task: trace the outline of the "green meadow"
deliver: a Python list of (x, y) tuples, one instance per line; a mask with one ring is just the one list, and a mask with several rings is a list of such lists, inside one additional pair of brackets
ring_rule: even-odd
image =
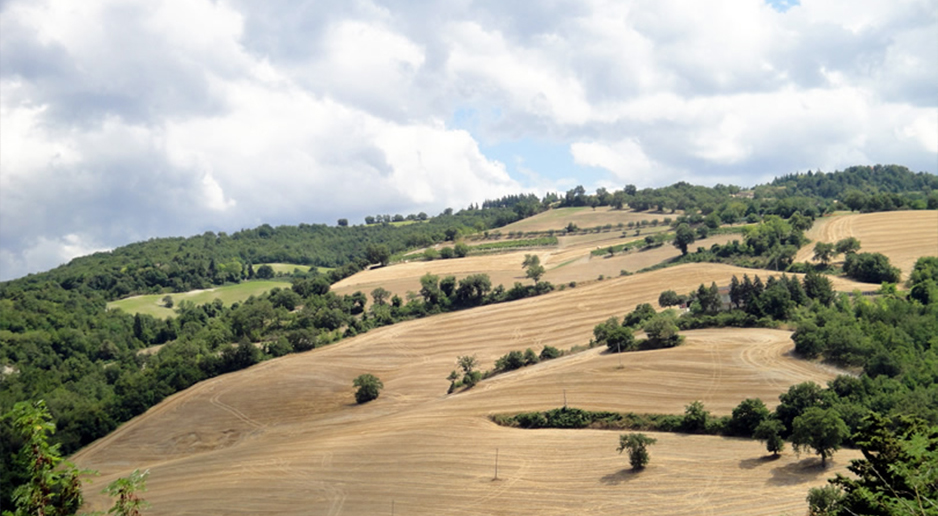
[[(251, 296), (256, 296), (264, 293), (276, 287), (283, 288), (289, 288), (291, 283), (284, 281), (272, 281), (255, 280), (243, 282), (239, 284), (222, 286), (211, 289), (169, 294), (177, 306), (180, 301), (187, 300), (199, 305), (211, 302), (215, 299), (219, 299), (226, 305), (245, 300)], [(167, 294), (148, 295), (136, 296), (108, 303), (108, 309), (120, 309), (125, 312), (133, 314), (140, 313), (152, 315), (159, 318), (163, 318), (175, 315), (174, 311), (163, 306), (163, 299)]]

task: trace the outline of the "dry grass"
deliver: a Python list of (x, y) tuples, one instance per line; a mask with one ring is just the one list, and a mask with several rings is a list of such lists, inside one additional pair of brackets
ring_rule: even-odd
[(639, 222), (643, 220), (650, 222), (655, 219), (661, 221), (668, 216), (673, 219), (682, 214), (682, 212), (671, 213), (645, 212), (639, 212), (631, 210), (616, 210), (610, 207), (599, 207), (594, 210), (588, 207), (578, 207), (574, 208), (561, 208), (549, 210), (528, 218), (521, 220), (499, 229), (504, 235), (510, 232), (519, 232), (558, 230), (565, 228), (571, 221), (581, 229), (587, 229), (610, 224), (615, 228), (618, 223)]
[[(445, 379), (458, 355), (475, 354), (485, 368), (506, 351), (548, 344), (563, 348), (586, 343), (594, 325), (611, 315), (622, 315), (640, 302), (654, 302), (662, 289), (687, 291), (703, 282), (725, 283), (742, 269), (714, 264), (694, 264), (601, 282), (550, 295), (398, 324), (307, 353), (289, 356), (204, 382), (174, 396), (72, 457), (79, 466), (101, 470), (100, 485), (140, 467), (152, 470), (146, 497), (154, 504), (149, 514), (390, 514), (393, 501), (396, 514), (732, 514), (803, 514), (805, 492), (842, 469), (855, 452), (839, 451), (833, 466), (822, 472), (812, 460), (786, 453), (779, 461), (763, 460), (763, 448), (755, 441), (659, 433), (649, 469), (637, 475), (627, 470), (627, 458), (616, 454), (617, 432), (585, 430), (520, 430), (497, 427), (485, 417), (492, 413), (550, 408), (561, 405), (564, 390), (571, 405), (585, 408), (679, 413), (688, 402), (699, 398), (716, 414), (726, 414), (744, 397), (759, 396), (771, 406), (788, 386), (806, 380), (825, 382), (836, 372), (789, 356), (789, 333), (776, 330), (710, 330), (689, 332), (687, 345), (675, 349), (633, 353), (621, 356), (605, 355), (598, 348), (489, 379), (472, 390), (447, 397)], [(353, 404), (352, 378), (364, 372), (375, 373), (387, 386), (379, 400), (359, 407)], [(499, 450), (499, 481), (493, 481), (495, 449)], [(92, 497), (93, 506), (101, 507), (101, 497)]]
[[(881, 253), (889, 257), (891, 263), (902, 270), (902, 279), (907, 279), (917, 259), (923, 256), (938, 256), (938, 211), (901, 211), (845, 215), (819, 219), (806, 235), (814, 241), (833, 243), (846, 237), (854, 237), (861, 241), (861, 252), (870, 252)], [(807, 261), (813, 257), (813, 243), (798, 251), (796, 261)]]

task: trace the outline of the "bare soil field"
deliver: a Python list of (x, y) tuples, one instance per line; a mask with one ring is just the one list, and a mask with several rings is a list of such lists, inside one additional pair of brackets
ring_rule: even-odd
[[(938, 212), (932, 210), (924, 211), (901, 211), (845, 215), (819, 219), (806, 235), (815, 242), (828, 242), (833, 243), (848, 237), (854, 237), (861, 241), (861, 252), (870, 252), (881, 253), (889, 257), (891, 264), (902, 269), (902, 280), (907, 279), (917, 259), (923, 256), (938, 256)], [(797, 261), (812, 260), (814, 243), (801, 249), (796, 257)]]
[(594, 210), (589, 207), (576, 207), (574, 208), (559, 208), (550, 210), (516, 222), (499, 229), (504, 235), (510, 232), (519, 232), (558, 230), (565, 228), (571, 222), (577, 225), (580, 229), (592, 228), (609, 224), (615, 226), (619, 223), (638, 222), (645, 220), (650, 222), (655, 219), (661, 221), (668, 216), (673, 219), (682, 214), (680, 211), (673, 214), (648, 211), (640, 212), (629, 210), (616, 210), (611, 207), (599, 207)]
[[(760, 442), (741, 439), (658, 433), (649, 469), (637, 474), (629, 471), (627, 458), (615, 453), (619, 432), (592, 430), (525, 430), (497, 427), (486, 418), (490, 414), (559, 407), (565, 395), (571, 406), (599, 409), (681, 413), (687, 403), (700, 398), (714, 414), (725, 415), (743, 398), (759, 396), (773, 407), (779, 394), (795, 383), (808, 380), (824, 383), (837, 371), (788, 356), (792, 346), (788, 333), (774, 329), (688, 331), (686, 345), (673, 349), (610, 355), (597, 348), (488, 379), (469, 391), (446, 396), (447, 377), (458, 355), (475, 354), (484, 369), (507, 351), (548, 344), (565, 349), (588, 342), (594, 325), (612, 315), (621, 316), (640, 302), (655, 302), (661, 289), (688, 291), (702, 282), (726, 283), (732, 275), (754, 271), (716, 264), (693, 264), (604, 281), (548, 295), (398, 324), (306, 353), (284, 357), (201, 383), (173, 396), (72, 457), (77, 466), (100, 470), (97, 486), (140, 467), (151, 469), (146, 498), (154, 505), (148, 514), (289, 514), (368, 515), (394, 514), (558, 514), (766, 514), (804, 514), (807, 488), (822, 484), (858, 453), (842, 449), (828, 469), (820, 470), (815, 459), (786, 452), (777, 460), (766, 459)], [(379, 376), (386, 386), (379, 400), (360, 406), (354, 404), (352, 378), (367, 371)], [(92, 508), (103, 508), (104, 501), (89, 488)], [(498, 480), (493, 480), (496, 448), (499, 455)]]

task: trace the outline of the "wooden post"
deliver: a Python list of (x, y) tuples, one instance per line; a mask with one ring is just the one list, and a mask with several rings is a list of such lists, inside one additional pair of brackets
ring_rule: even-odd
[(500, 449), (496, 448), (495, 468), (495, 475), (493, 480), (497, 480), (498, 478), (498, 458), (499, 450)]

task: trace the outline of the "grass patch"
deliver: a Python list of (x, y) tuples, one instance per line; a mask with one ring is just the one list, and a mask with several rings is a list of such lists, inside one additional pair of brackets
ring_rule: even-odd
[(558, 245), (558, 238), (554, 236), (546, 236), (531, 239), (509, 240), (486, 243), (470, 247), (470, 252), (475, 251), (484, 251), (508, 248), (527, 247), (538, 247)]
[(257, 264), (253, 266), (255, 271), (262, 265), (267, 265), (271, 267), (276, 274), (292, 275), (297, 268), (304, 273), (312, 268), (317, 270), (321, 274), (325, 274), (335, 269), (327, 267), (313, 267), (306, 265), (302, 265), (286, 263), (268, 263), (264, 264)]
[(170, 295), (176, 305), (183, 300), (187, 300), (199, 305), (211, 302), (215, 299), (219, 299), (226, 305), (243, 301), (250, 297), (262, 294), (276, 287), (283, 288), (289, 288), (292, 283), (281, 281), (268, 281), (254, 280), (232, 285), (227, 285), (206, 290), (200, 290), (181, 293), (145, 295), (128, 298), (108, 303), (108, 309), (120, 309), (126, 313), (135, 314), (140, 313), (147, 314), (160, 318), (164, 318), (176, 315), (174, 311), (163, 306), (162, 300), (166, 295)]

